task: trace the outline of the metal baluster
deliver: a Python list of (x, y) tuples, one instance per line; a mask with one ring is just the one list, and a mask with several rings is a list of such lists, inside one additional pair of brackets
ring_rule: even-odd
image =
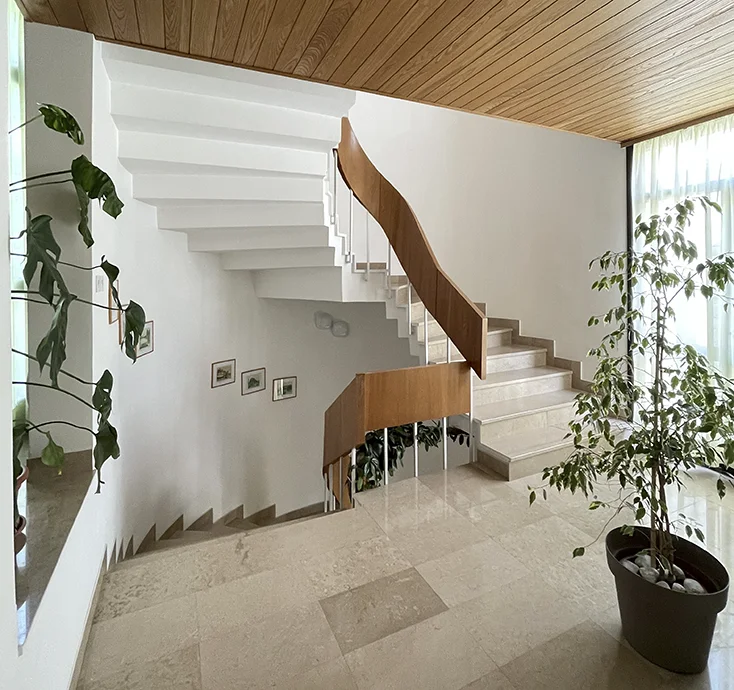
[(326, 472), (323, 476), (324, 490), (324, 511), (325, 513), (329, 512), (328, 489), (328, 482)]
[(446, 347), (447, 351), (446, 356), (446, 362), (449, 363), (451, 362), (451, 342), (449, 337), (447, 334), (446, 339)]
[(409, 330), (409, 334), (413, 335), (412, 334), (412, 287), (410, 282), (408, 282), (407, 289), (407, 301), (408, 299), (407, 308), (407, 314)]
[(356, 504), (356, 498), (355, 500), (356, 492), (357, 481), (356, 474), (356, 448), (353, 448), (350, 453), (351, 483), (351, 502), (353, 508)]
[(333, 474), (334, 476), (333, 467), (333, 462), (329, 467), (329, 483), (330, 491), (329, 496), (331, 511), (333, 511), (336, 509), (335, 502), (335, 494), (333, 489), (334, 485), (334, 481)]
[(365, 212), (366, 219), (365, 226), (366, 252), (366, 266), (364, 276), (364, 281), (369, 281), (370, 267), (370, 253), (369, 218), (369, 214)]
[(428, 332), (428, 312), (426, 307), (424, 305), (424, 344), (425, 364), (427, 365), (429, 361), (429, 355)]
[(447, 471), (448, 457), (448, 447), (447, 424), (447, 418), (443, 416), (442, 421), (443, 447), (443, 469)]
[(388, 428), (384, 428), (384, 433), (384, 485), (387, 486), (389, 481), (389, 462), (388, 439)]
[(337, 153), (336, 149), (332, 149), (332, 155), (331, 159), (332, 165), (332, 176), (331, 180), (333, 183), (331, 217), (331, 223), (336, 225), (337, 205), (337, 190), (338, 186), (337, 181)]
[(474, 379), (474, 373), (472, 369), (470, 372), (470, 402), (469, 425), (469, 459), (471, 463), (476, 462), (476, 447), (474, 435), (474, 387), (473, 383)]
[[(353, 231), (354, 217), (354, 193), (350, 188), (349, 213), (348, 244), (349, 258), (350, 262), (354, 263)], [(354, 265), (352, 267), (354, 271)]]
[(390, 282), (391, 270), (391, 247), (390, 242), (388, 238), (386, 238), (387, 244), (387, 249), (386, 272), (385, 278), (386, 286), (386, 290), (390, 290), (391, 286)]
[(414, 476), (417, 477), (419, 476), (419, 464), (418, 455), (419, 451), (418, 444), (418, 422), (414, 422), (413, 426), (414, 440), (414, 452), (413, 450), (414, 458)]
[(344, 487), (343, 474), (343, 456), (339, 460), (339, 499), (338, 497), (339, 505), (339, 510), (343, 509), (343, 491)]

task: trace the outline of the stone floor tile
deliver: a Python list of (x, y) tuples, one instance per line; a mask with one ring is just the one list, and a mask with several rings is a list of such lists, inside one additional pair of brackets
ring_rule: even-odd
[(313, 587), (318, 593), (319, 600), (409, 568), (411, 564), (385, 535), (359, 542), (314, 557), (304, 562), (302, 566), (309, 577)]
[(415, 569), (408, 569), (322, 600), (320, 603), (343, 653), (347, 653), (446, 610), (446, 606)]
[(453, 612), (447, 612), (414, 625), (345, 655), (359, 690), (458, 690), (474, 680), (483, 677), (497, 668), (472, 637), (453, 616)]
[(277, 690), (358, 690), (346, 661), (342, 656), (338, 658), (320, 665), (277, 685)]
[(562, 598), (537, 575), (532, 574), (452, 609), (467, 629), (498, 666), (505, 664), (585, 620), (586, 612), (578, 606)]
[(493, 501), (473, 506), (461, 512), (489, 537), (497, 537), (520, 527), (532, 524), (553, 515), (537, 502), (531, 506), (528, 499), (510, 490), (505, 489), (505, 496)]
[(171, 600), (145, 609), (94, 624), (91, 630), (88, 645), (85, 653), (82, 677), (85, 683), (92, 684), (101, 679), (158, 659), (163, 656), (191, 646), (198, 641), (198, 634), (195, 597), (192, 595)]
[(571, 507), (564, 511), (557, 513), (559, 517), (586, 534), (591, 538), (603, 543), (607, 533), (613, 529), (628, 524), (635, 524), (634, 512), (629, 509), (623, 509), (618, 512), (614, 509), (602, 507), (593, 510), (589, 510), (588, 504)]
[(430, 522), (400, 530), (390, 531), (390, 541), (402, 552), (412, 565), (418, 565), (427, 561), (436, 559), (475, 543), (486, 540), (486, 535), (461, 514), (439, 521)]
[(132, 664), (115, 674), (88, 682), (83, 682), (78, 686), (79, 690), (201, 690), (201, 683), (199, 650), (198, 643), (185, 648), (162, 656), (152, 661)]
[(449, 607), (454, 606), (499, 588), (528, 574), (528, 569), (493, 540), (485, 540), (418, 566), (417, 569), (431, 587)]
[(500, 670), (496, 670), (465, 686), (462, 690), (515, 690), (511, 683), (507, 678)]
[(261, 690), (265, 688), (276, 687), (294, 677), (320, 665), (340, 657), (339, 648), (319, 605), (312, 603), (290, 611), (287, 616), (279, 613), (252, 622), (245, 618), (236, 630), (203, 639), (200, 644), (202, 683), (202, 690)]
[(661, 677), (634, 653), (611, 638), (606, 632), (590, 621), (585, 621), (572, 629), (535, 648), (500, 668), (515, 687), (525, 690), (585, 690), (600, 688), (607, 690), (657, 690), (663, 687)]

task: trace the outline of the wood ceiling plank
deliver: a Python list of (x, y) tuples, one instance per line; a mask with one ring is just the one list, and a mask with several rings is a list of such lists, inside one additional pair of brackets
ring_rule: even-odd
[[(357, 87), (364, 86), (370, 77), (395, 53), (398, 48), (406, 43), (418, 29), (422, 26), (445, 4), (446, 0), (418, 0), (408, 11), (393, 27), (380, 43), (370, 52), (362, 63), (346, 82), (350, 86)], [(451, 0), (447, 2), (451, 5)]]
[(355, 44), (330, 77), (331, 82), (339, 84), (346, 84), (349, 78), (379, 45), (392, 28), (399, 23), (409, 10), (418, 2), (423, 3), (427, 0), (391, 0), (383, 10)]
[(476, 24), (482, 20), (498, 5), (508, 0), (474, 0), (471, 4), (441, 30), (434, 38), (430, 40), (393, 75), (379, 86), (384, 93), (394, 93), (420, 72), (427, 68), (437, 56), (444, 55), (444, 60), (457, 39), (467, 33)]
[(304, 0), (277, 0), (276, 4), (266, 31), (265, 36), (254, 64), (260, 68), (273, 69), (283, 49), (305, 3)]
[(247, 7), (234, 57), (235, 63), (245, 65), (253, 65), (263, 40), (277, 0), (250, 0)]
[(159, 48), (165, 48), (164, 13), (164, 0), (136, 0), (138, 20), (141, 42), (144, 45)]
[(190, 37), (191, 0), (164, 0), (163, 11), (164, 9), (164, 39), (165, 49), (181, 53), (188, 53), (189, 49)]
[(513, 30), (508, 36), (463, 68), (430, 94), (432, 100), (446, 105), (471, 101), (473, 89), (480, 87), (490, 77), (513, 64), (521, 51), (532, 52), (539, 49), (548, 42), (570, 30), (576, 25), (610, 3), (610, 0), (574, 0), (568, 3), (554, 3)]
[[(488, 111), (497, 95), (512, 87), (513, 79), (523, 80), (528, 76), (559, 61), (566, 54), (579, 52), (580, 49), (594, 50), (608, 36), (615, 36), (615, 30), (628, 25), (631, 12), (636, 18), (650, 8), (662, 8), (658, 0), (614, 0), (597, 11), (531, 52), (522, 54), (515, 53), (515, 61), (503, 68), (499, 65), (493, 66), (493, 75), (482, 84), (474, 89), (456, 102), (473, 110)], [(586, 58), (575, 58), (580, 61)]]
[[(500, 41), (509, 33), (506, 28), (508, 20), (518, 15), (529, 19), (537, 13), (536, 4), (533, 0), (500, 0), (494, 7), (439, 53), (431, 56), (425, 67), (394, 91), (396, 95), (424, 99), (447, 78), (470, 63), (475, 56)], [(538, 0), (544, 10), (554, 0)]]
[(59, 25), (64, 27), (82, 31), (87, 31), (87, 27), (84, 21), (81, 11), (77, 2), (69, 0), (48, 0), (54, 15), (57, 19)]
[(217, 24), (220, 5), (220, 0), (192, 0), (191, 11), (190, 45), (189, 50), (190, 54), (211, 58), (214, 45), (214, 38)]
[(316, 67), (347, 23), (359, 5), (361, 0), (335, 0), (302, 55), (293, 73), (300, 76), (310, 76)]
[[(676, 29), (681, 26), (679, 11), (698, 0), (674, 0), (662, 5), (656, 0), (649, 0), (655, 7), (640, 17), (592, 43), (584, 49), (565, 57), (547, 69), (538, 62), (531, 71), (536, 74), (525, 81), (522, 74), (509, 81), (505, 91), (486, 104), (483, 110), (499, 115), (531, 109), (534, 104), (543, 104), (555, 93), (563, 91), (565, 83), (579, 83), (596, 67), (596, 72), (605, 71), (621, 54), (631, 56), (647, 48), (671, 39)], [(719, 0), (723, 5), (731, 0)], [(637, 4), (629, 9), (634, 10)]]
[(117, 40), (132, 43), (140, 43), (140, 37), (135, 0), (106, 0), (112, 25), (114, 36)]
[(221, 0), (216, 29), (212, 57), (227, 62), (233, 61), (242, 29), (245, 15), (248, 5), (248, 0)]
[(32, 21), (52, 25), (58, 25), (59, 23), (55, 14), (48, 0), (23, 0), (23, 6), (27, 17)]
[(362, 0), (357, 8), (347, 22), (343, 29), (336, 38), (311, 75), (318, 80), (329, 81), (332, 74), (365, 32), (372, 24), (390, 0)]
[(299, 15), (275, 65), (276, 72), (292, 73), (295, 69), (303, 54), (332, 4), (332, 0), (306, 0)]
[(99, 38), (114, 39), (114, 34), (107, 4), (101, 0), (78, 0), (78, 4), (83, 16), (86, 25), (89, 31)]
[(451, 24), (456, 17), (462, 13), (473, 0), (450, 0), (441, 4), (441, 5), (407, 40), (403, 41), (392, 54), (372, 75), (364, 84), (365, 88), (377, 90), (423, 48), (426, 44), (432, 40)]
[[(633, 94), (650, 85), (654, 85), (667, 76), (689, 71), (692, 64), (698, 65), (705, 72), (707, 68), (707, 61), (726, 53), (734, 42), (734, 20), (721, 25), (692, 39), (689, 33), (675, 51), (665, 50), (654, 58), (642, 59), (621, 72), (615, 77), (596, 84), (595, 88), (586, 92), (574, 92), (558, 106), (549, 104), (545, 109), (538, 111), (533, 120), (539, 124), (548, 124), (548, 118), (555, 120), (556, 114), (561, 109), (567, 121), (572, 121), (577, 113), (588, 114), (605, 108), (604, 104), (610, 99), (618, 99), (620, 93)], [(649, 68), (654, 62), (654, 69)]]

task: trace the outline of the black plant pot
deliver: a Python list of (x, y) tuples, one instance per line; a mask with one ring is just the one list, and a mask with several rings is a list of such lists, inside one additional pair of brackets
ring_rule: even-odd
[(649, 528), (637, 527), (633, 536), (624, 536), (619, 528), (612, 530), (606, 537), (607, 561), (615, 579), (623, 633), (630, 645), (646, 659), (668, 670), (680, 673), (700, 673), (706, 668), (717, 616), (726, 607), (729, 585), (729, 576), (724, 566), (708, 552), (684, 538), (675, 539), (675, 561), (689, 576), (699, 581), (709, 593), (701, 595), (677, 592), (654, 585), (624, 567), (620, 561), (650, 547)]

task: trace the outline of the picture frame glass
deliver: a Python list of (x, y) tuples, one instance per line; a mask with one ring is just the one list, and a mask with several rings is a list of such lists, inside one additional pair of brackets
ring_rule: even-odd
[(256, 369), (242, 372), (241, 377), (241, 394), (246, 395), (264, 390), (266, 386), (266, 372), (265, 368)]
[(273, 400), (277, 401), (295, 398), (297, 395), (297, 377), (292, 376), (273, 380)]
[(236, 376), (236, 364), (234, 359), (232, 359), (213, 363), (211, 373), (211, 387), (214, 388), (234, 383)]

